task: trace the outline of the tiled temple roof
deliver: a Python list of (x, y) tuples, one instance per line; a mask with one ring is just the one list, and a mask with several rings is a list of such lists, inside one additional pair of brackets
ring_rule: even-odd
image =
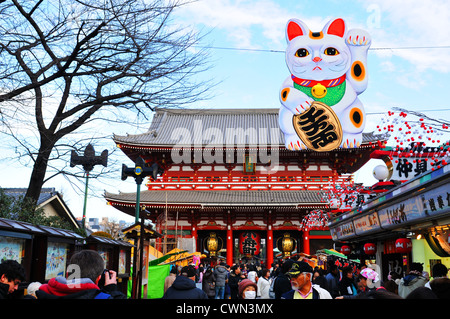
[[(150, 191), (146, 190), (141, 192), (140, 197), (140, 203), (147, 206), (158, 205), (165, 205), (166, 201), (172, 205), (188, 205), (211, 206), (271, 206), (286, 206), (309, 205), (326, 205), (322, 200), (321, 192), (315, 191), (221, 191), (186, 191), (182, 190), (172, 191)], [(136, 193), (122, 193), (116, 194), (105, 192), (104, 196), (107, 201), (134, 204), (135, 206), (136, 198)]]
[[(142, 134), (121, 136), (115, 134), (113, 138), (117, 144), (122, 144), (138, 146), (164, 146), (171, 147), (175, 145), (184, 145), (185, 141), (180, 140), (180, 136), (188, 137), (188, 144), (202, 146), (219, 144), (236, 146), (243, 145), (277, 145), (284, 146), (284, 136), (279, 127), (278, 120), (279, 109), (271, 109), (265, 108), (255, 109), (170, 109), (158, 108), (155, 113), (152, 122), (148, 131)], [(363, 133), (363, 144), (383, 140), (385, 136), (377, 135), (373, 133)]]

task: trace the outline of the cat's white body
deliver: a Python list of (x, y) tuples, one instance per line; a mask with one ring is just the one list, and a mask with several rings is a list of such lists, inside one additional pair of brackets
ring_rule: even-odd
[[(288, 46), (286, 50), (286, 62), (291, 74), (283, 83), (280, 92), (280, 101), (282, 105), (279, 112), (279, 121), (280, 127), (284, 134), (286, 147), (291, 150), (306, 149), (296, 132), (293, 125), (293, 116), (305, 112), (310, 106), (313, 101), (324, 101), (316, 95), (312, 96), (309, 92), (312, 88), (302, 86), (303, 91), (299, 89), (299, 84), (314, 82), (326, 87), (325, 92), (330, 92), (327, 97), (336, 96), (330, 106), (339, 119), (342, 127), (343, 135), (341, 147), (347, 148), (360, 146), (362, 140), (362, 135), (365, 125), (365, 113), (364, 108), (357, 96), (367, 88), (367, 51), (371, 43), (370, 35), (364, 30), (354, 29), (347, 31), (344, 20), (336, 19), (329, 22), (321, 32), (311, 32), (301, 20), (292, 19), (287, 23), (286, 36)], [(341, 86), (341, 92), (335, 94), (332, 87), (327, 87), (328, 84), (338, 83), (346, 85)]]

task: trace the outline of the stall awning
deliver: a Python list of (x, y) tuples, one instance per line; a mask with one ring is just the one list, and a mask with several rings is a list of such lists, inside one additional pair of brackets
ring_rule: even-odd
[(116, 240), (105, 237), (100, 236), (96, 236), (90, 235), (90, 236), (86, 238), (86, 241), (90, 243), (97, 243), (109, 245), (120, 246), (129, 247), (133, 247), (135, 246), (125, 241), (120, 240)]
[(76, 240), (80, 240), (85, 238), (73, 231), (69, 230), (40, 225), (34, 225), (30, 223), (0, 218), (0, 230), (12, 232), (17, 232), (36, 235), (46, 235), (48, 236), (66, 238)]

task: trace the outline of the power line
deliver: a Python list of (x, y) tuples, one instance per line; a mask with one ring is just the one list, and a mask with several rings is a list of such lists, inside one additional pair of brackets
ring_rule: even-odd
[[(285, 51), (283, 50), (266, 49), (244, 48), (229, 47), (209, 46), (195, 46), (196, 48), (207, 49), (221, 50), (242, 51), (256, 52), (279, 53), (285, 53)], [(399, 47), (379, 47), (369, 48), (369, 50), (379, 51), (386, 50), (404, 50), (427, 49), (449, 49), (450, 45), (447, 45), (443, 46), (421, 46)]]

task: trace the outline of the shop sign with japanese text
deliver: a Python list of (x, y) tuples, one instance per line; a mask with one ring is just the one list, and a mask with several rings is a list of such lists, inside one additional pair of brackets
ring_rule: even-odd
[(355, 229), (352, 221), (350, 221), (350, 222), (339, 225), (338, 226), (334, 228), (330, 228), (330, 232), (332, 236), (333, 240), (340, 240), (344, 239), (348, 237), (353, 237), (356, 233), (355, 234)]
[(359, 218), (355, 218), (353, 222), (355, 229), (355, 231), (357, 235), (361, 235), (365, 233), (379, 229), (380, 229), (380, 225), (377, 212), (374, 212)]
[(380, 222), (382, 228), (393, 228), (398, 225), (440, 214), (446, 212), (450, 207), (450, 187), (447, 185), (443, 185), (438, 187), (404, 200), (398, 203), (378, 211)]

